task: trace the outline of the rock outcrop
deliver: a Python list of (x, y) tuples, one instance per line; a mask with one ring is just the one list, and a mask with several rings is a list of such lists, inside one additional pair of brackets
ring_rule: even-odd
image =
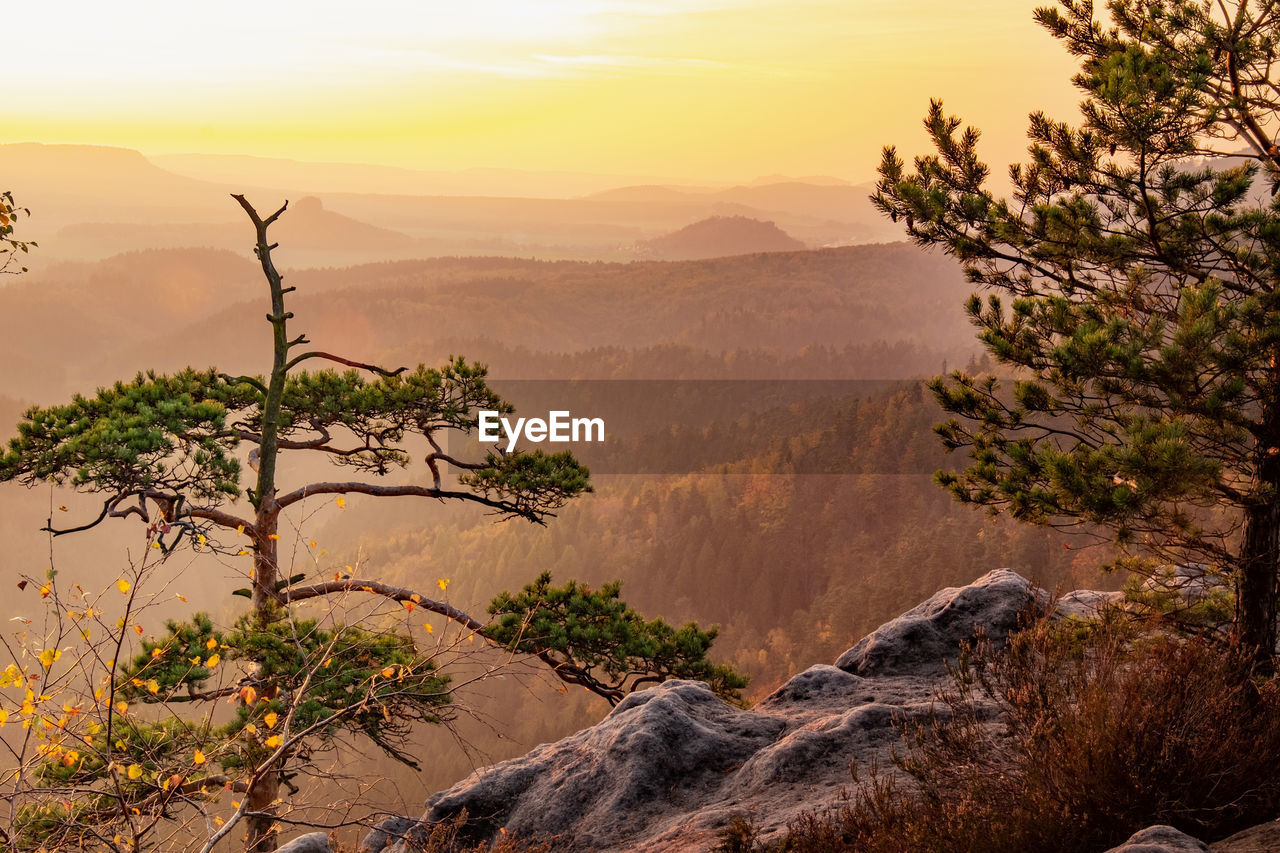
[(1136, 833), (1121, 845), (1110, 849), (1107, 853), (1209, 853), (1210, 847), (1172, 827), (1165, 825), (1157, 825), (1142, 830)]
[[(1036, 595), (1028, 581), (1010, 570), (996, 570), (965, 587), (944, 590), (871, 634), (839, 658), (835, 666), (819, 665), (800, 673), (748, 711), (724, 703), (700, 682), (670, 681), (626, 698), (599, 724), (552, 744), (541, 745), (524, 756), (486, 768), (428, 800), (426, 813), (417, 827), (391, 818), (366, 838), (361, 850), (402, 853), (413, 848), (404, 841), (432, 824), (453, 819), (465, 809), (474, 840), (492, 840), (502, 828), (523, 837), (557, 838), (556, 851), (706, 851), (734, 815), (749, 813), (765, 839), (785, 830), (786, 823), (805, 811), (839, 805), (842, 791), (851, 786), (850, 764), (888, 766), (903, 723), (925, 717), (946, 677), (944, 663), (980, 630), (997, 643), (1007, 636)], [(1065, 611), (1080, 613), (1108, 598), (1077, 597)]]
[(328, 832), (318, 831), (299, 836), (283, 844), (276, 849), (276, 853), (333, 853), (334, 849)]

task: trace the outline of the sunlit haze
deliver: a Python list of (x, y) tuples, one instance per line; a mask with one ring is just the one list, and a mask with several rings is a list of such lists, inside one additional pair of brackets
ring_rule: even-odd
[(984, 130), (987, 159), (1001, 166), (1022, 154), (1026, 113), (1037, 107), (1070, 118), (1077, 97), (1067, 82), (1072, 61), (1030, 18), (1035, 4), (1002, 0), (923, 0), (909, 4), (886, 0), (475, 0), (466, 4), (396, 0), (179, 4), (154, 0), (127, 0), (119, 3), (19, 3), (5, 11), (6, 116), (0, 141), (74, 142), (132, 147), (148, 154), (233, 153), (307, 160), (374, 163), (435, 170), (493, 167), (732, 181), (770, 174), (829, 175), (857, 181), (871, 178), (881, 145), (892, 142), (911, 152), (925, 145), (919, 122), (932, 96)]

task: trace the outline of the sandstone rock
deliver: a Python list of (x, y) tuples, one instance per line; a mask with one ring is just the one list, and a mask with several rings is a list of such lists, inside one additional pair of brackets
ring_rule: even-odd
[(396, 816), (383, 819), (364, 837), (356, 853), (381, 853), (385, 848), (400, 844), (406, 837), (410, 831), (420, 823), (418, 819)]
[(1145, 580), (1142, 584), (1142, 589), (1149, 592), (1158, 591), (1176, 593), (1192, 604), (1208, 597), (1217, 589), (1229, 589), (1229, 580), (1221, 574), (1213, 572), (1208, 565), (1198, 563), (1171, 566), (1164, 566), (1159, 573)]
[(1055, 613), (1059, 616), (1066, 616), (1080, 618), (1091, 618), (1097, 615), (1102, 608), (1111, 605), (1118, 604), (1124, 599), (1124, 593), (1117, 591), (1077, 590), (1065, 594), (1058, 600)]
[(1280, 853), (1280, 822), (1272, 821), (1239, 832), (1221, 841), (1209, 845), (1209, 849), (1215, 853)]
[(297, 837), (277, 848), (276, 853), (334, 853), (328, 832), (318, 831)]
[[(747, 712), (725, 704), (700, 682), (670, 681), (626, 698), (601, 723), (553, 744), (543, 744), (524, 756), (486, 768), (429, 799), (421, 830), (431, 823), (450, 820), (466, 809), (471, 842), (492, 841), (501, 827), (523, 838), (557, 838), (556, 851), (638, 851), (644, 853), (708, 850), (716, 844), (716, 833), (738, 814), (751, 813), (764, 841), (785, 833), (786, 823), (806, 811), (839, 807), (843, 793), (854, 785), (849, 766), (891, 768), (890, 751), (901, 745), (901, 724), (931, 713), (935, 694), (949, 681), (939, 658), (952, 654), (981, 627), (995, 641), (1005, 638), (1033, 597), (1030, 583), (1010, 570), (998, 570), (963, 588), (946, 590), (868, 636), (834, 666), (817, 665), (797, 675)], [(361, 845), (362, 853), (412, 851), (385, 820)], [(1093, 607), (1094, 599), (1082, 595), (1072, 606)]]
[(1141, 830), (1129, 838), (1125, 843), (1110, 850), (1105, 853), (1209, 853), (1209, 848), (1201, 842), (1170, 826), (1158, 825)]
[(465, 808), (478, 838), (487, 838), (501, 827), (525, 837), (562, 835), (572, 840), (556, 849), (601, 849), (634, 836), (637, 827), (673, 811), (695, 807), (705, 791), (719, 786), (725, 777), (780, 734), (785, 725), (782, 720), (737, 709), (721, 701), (701, 682), (671, 681), (625, 698), (601, 723), (555, 744), (540, 746), (527, 755), (489, 768), (427, 802), (427, 822), (449, 820)]
[(841, 656), (834, 664), (839, 668), (858, 675), (880, 675), (936, 673), (944, 669), (944, 659), (955, 657), (963, 643), (971, 640), (980, 626), (993, 641), (1002, 641), (1017, 625), (1020, 616), (1034, 600), (1030, 582), (1009, 569), (993, 570), (966, 587), (943, 589), (926, 601), (874, 631)]

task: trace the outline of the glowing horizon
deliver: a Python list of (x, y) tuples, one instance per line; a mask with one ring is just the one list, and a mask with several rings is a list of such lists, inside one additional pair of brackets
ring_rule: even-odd
[(829, 175), (856, 181), (871, 178), (883, 144), (916, 154), (926, 143), (919, 124), (931, 96), (984, 131), (986, 156), (998, 172), (1023, 151), (1026, 114), (1036, 107), (1072, 119), (1071, 59), (1031, 21), (1032, 4), (985, 0), (964, 4), (927, 0), (907, 8), (889, 0), (477, 0), (465, 7), (405, 0), (372, 0), (359, 10), (327, 0), (303, 4), (228, 0), (213, 7), (131, 0), (120, 4), (24, 4), (6, 14), (16, 43), (5, 48), (12, 71), (1, 140), (114, 145), (153, 154), (191, 153), (242, 154), (317, 162), (371, 163), (435, 171), (492, 168), (653, 175), (684, 179), (735, 180), (766, 174)]

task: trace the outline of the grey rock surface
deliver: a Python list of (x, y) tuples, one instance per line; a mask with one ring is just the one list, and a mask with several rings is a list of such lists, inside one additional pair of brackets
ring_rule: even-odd
[(1080, 618), (1090, 618), (1097, 615), (1102, 608), (1113, 605), (1119, 605), (1125, 595), (1119, 591), (1077, 590), (1064, 594), (1058, 601), (1056, 607), (1056, 615)]
[(835, 666), (857, 675), (882, 675), (936, 673), (944, 670), (944, 661), (955, 656), (963, 643), (971, 640), (980, 626), (993, 641), (1001, 641), (1017, 626), (1020, 615), (1033, 603), (1034, 595), (1030, 582), (1010, 569), (997, 569), (965, 587), (943, 589), (926, 601), (878, 628), (837, 659)]
[(1105, 853), (1209, 853), (1210, 848), (1203, 843), (1170, 826), (1164, 825), (1157, 825), (1142, 830), (1136, 833), (1121, 845), (1113, 848)]
[(278, 847), (275, 853), (334, 853), (328, 832), (318, 831), (299, 836)]
[(1273, 821), (1249, 828), (1208, 846), (1214, 853), (1280, 853), (1280, 821)]
[[(1030, 582), (1008, 569), (991, 572), (971, 585), (945, 590), (869, 635), (832, 666), (817, 665), (797, 675), (749, 711), (720, 701), (702, 682), (671, 681), (629, 696), (598, 724), (554, 743), (539, 746), (523, 756), (485, 768), (427, 801), (426, 824), (450, 820), (466, 809), (473, 841), (491, 841), (502, 828), (521, 837), (557, 838), (556, 851), (705, 851), (716, 845), (717, 833), (737, 814), (750, 813), (766, 840), (785, 831), (786, 824), (804, 812), (838, 806), (853, 783), (849, 765), (891, 767), (890, 751), (901, 744), (900, 725), (929, 715), (939, 689), (949, 682), (939, 658), (952, 656), (980, 628), (995, 641), (1005, 638), (1034, 596)], [(405, 853), (413, 848), (387, 835), (383, 823), (360, 847), (366, 853)], [(1092, 606), (1093, 599), (1081, 598), (1080, 607)]]
[(392, 816), (381, 821), (365, 836), (357, 849), (357, 853), (381, 853), (385, 848), (397, 845), (407, 837), (410, 831), (420, 823), (419, 819), (406, 817)]

